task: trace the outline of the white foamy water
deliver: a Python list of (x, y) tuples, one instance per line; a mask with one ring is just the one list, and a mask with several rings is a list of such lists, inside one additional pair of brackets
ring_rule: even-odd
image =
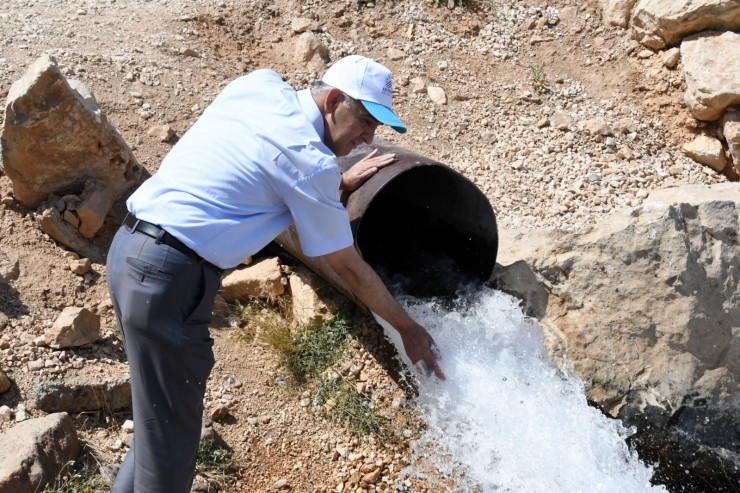
[[(517, 493), (598, 493), (666, 492), (665, 487), (650, 485), (652, 472), (624, 442), (630, 432), (617, 420), (611, 419), (587, 404), (582, 382), (561, 372), (549, 358), (543, 344), (541, 327), (523, 315), (516, 299), (484, 287), (464, 297), (466, 306), (448, 307), (404, 297), (400, 299), (414, 319), (427, 328), (439, 345), (443, 358), (441, 365), (447, 377), (445, 382), (418, 376), (419, 396), (414, 400), (427, 426), (411, 447), (413, 465), (407, 472), (409, 476), (449, 478), (436, 484), (435, 491)], [(386, 323), (379, 319), (391, 341), (400, 348), (400, 336)], [(441, 474), (428, 475), (435, 470)]]

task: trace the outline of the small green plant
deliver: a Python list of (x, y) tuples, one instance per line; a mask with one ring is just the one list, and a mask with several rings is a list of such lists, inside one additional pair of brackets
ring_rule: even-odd
[(213, 440), (201, 440), (199, 443), (196, 464), (196, 472), (207, 480), (223, 489), (230, 480), (236, 477), (236, 469), (234, 465), (232, 453), (228, 449), (218, 446)]
[(299, 332), (293, 340), (293, 344), (296, 349), (286, 363), (294, 374), (310, 376), (315, 376), (334, 364), (345, 350), (348, 336), (348, 327), (341, 319), (335, 319), (330, 322), (316, 326), (310, 326)]
[(314, 393), (314, 402), (325, 407), (327, 416), (331, 419), (345, 426), (352, 432), (359, 435), (374, 435), (384, 441), (386, 436), (381, 417), (375, 411), (371, 400), (367, 395), (359, 393), (351, 382), (339, 379), (320, 379), (316, 385)]
[(92, 466), (79, 462), (70, 461), (66, 465), (63, 471), (53, 482), (46, 485), (41, 493), (95, 493), (107, 490), (106, 483), (100, 474), (96, 472)]
[(292, 334), (289, 326), (277, 326), (263, 332), (263, 339), (273, 347), (277, 352), (282, 364), (286, 366), (297, 380), (303, 381), (308, 377), (314, 376), (328, 368), (338, 360), (345, 348), (348, 335), (347, 325), (341, 320), (337, 318), (327, 323), (310, 325)]
[(546, 74), (544, 68), (544, 63), (540, 63), (535, 65), (530, 65), (530, 83), (534, 91), (540, 94), (546, 93), (550, 91), (549, 85)]
[(117, 319), (113, 324), (112, 330), (113, 336), (117, 339), (122, 341), (122, 336), (120, 327), (118, 324)]

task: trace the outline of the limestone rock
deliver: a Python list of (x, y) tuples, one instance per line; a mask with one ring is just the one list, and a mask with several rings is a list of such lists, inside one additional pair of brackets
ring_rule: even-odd
[(652, 193), (639, 208), (613, 213), (587, 233), (565, 235), (558, 239), (538, 231), (521, 238), (499, 254), (499, 260), (524, 259), (543, 280), (550, 293), (546, 316), (542, 319), (546, 334), (545, 341), (554, 361), (562, 361), (565, 356), (572, 366), (571, 371), (585, 381), (588, 397), (612, 415), (620, 417), (627, 425), (635, 425), (649, 447), (670, 447), (681, 455), (676, 467), (716, 470), (740, 468), (740, 460), (735, 452), (740, 432), (732, 423), (740, 423), (740, 287), (738, 283), (740, 184), (725, 183), (713, 186), (683, 187)]
[(267, 298), (284, 294), (283, 277), (277, 257), (263, 259), (248, 266), (237, 268), (224, 277), (221, 286), (221, 294), (226, 301), (230, 302), (240, 298), (251, 296)]
[(303, 267), (297, 267), (292, 273), (289, 281), (292, 304), (293, 321), (296, 326), (301, 327), (324, 320), (337, 311), (339, 306), (339, 301), (336, 291), (324, 280), (309, 270)]
[(684, 145), (683, 150), (686, 155), (699, 163), (710, 167), (716, 171), (721, 172), (725, 167), (727, 162), (721, 142), (718, 140), (707, 136), (701, 135), (696, 138), (691, 142)]
[(438, 105), (443, 105), (447, 104), (447, 97), (445, 92), (443, 88), (436, 86), (427, 86), (427, 92), (428, 96), (431, 101)]
[(17, 279), (20, 273), (19, 264), (19, 259), (14, 256), (12, 257), (8, 255), (3, 251), (0, 251), (0, 280), (7, 282)]
[(88, 308), (72, 307), (67, 307), (62, 312), (53, 325), (45, 335), (46, 341), (51, 347), (59, 349), (64, 348), (81, 346), (96, 342), (100, 337), (100, 316), (91, 312)]
[(12, 181), (14, 197), (25, 206), (36, 207), (52, 192), (60, 190), (81, 190), (88, 179), (93, 178), (104, 184), (117, 196), (134, 184), (142, 171), (130, 149), (117, 131), (94, 104), (94, 99), (75, 91), (61, 73), (54, 58), (48, 55), (41, 57), (31, 65), (23, 77), (12, 85), (8, 95), (2, 136), (0, 140), (4, 171)]
[(65, 413), (54, 413), (40, 418), (30, 419), (16, 425), (0, 435), (0, 493), (32, 493), (42, 491), (46, 485), (55, 479), (69, 461), (75, 460), (79, 456), (80, 446), (72, 419)]
[(664, 66), (671, 69), (675, 68), (678, 63), (680, 59), (680, 48), (674, 47), (668, 50), (667, 50), (660, 56)]
[(551, 126), (557, 129), (562, 131), (566, 131), (570, 130), (573, 125), (573, 118), (567, 113), (561, 110), (556, 110), (550, 118)]
[(157, 125), (150, 128), (147, 132), (148, 135), (155, 137), (161, 142), (169, 142), (176, 134), (175, 130), (171, 126), (167, 125)]
[(307, 63), (317, 59), (325, 62), (328, 58), (328, 49), (320, 39), (313, 32), (304, 32), (297, 38), (295, 46), (294, 59), (297, 61)]
[(427, 88), (423, 78), (415, 77), (410, 80), (411, 93), (416, 94), (421, 94), (427, 92)]
[(399, 49), (393, 47), (389, 47), (387, 51), (388, 58), (391, 60), (395, 61), (403, 59), (405, 55), (403, 51)]
[(63, 219), (58, 210), (52, 206), (44, 209), (41, 213), (36, 215), (35, 219), (41, 230), (60, 243), (94, 262), (98, 263), (102, 262), (102, 255), (98, 248), (87, 241), (73, 225)]
[(602, 12), (602, 18), (607, 23), (614, 26), (627, 27), (630, 18), (631, 12), (637, 0), (601, 0)]
[(36, 385), (33, 398), (35, 407), (46, 412), (66, 412), (70, 413), (99, 410), (104, 409), (114, 411), (131, 408), (131, 400), (130, 381), (126, 378), (107, 381), (95, 381), (84, 379), (76, 379), (59, 382), (43, 382)]
[(116, 197), (112, 189), (105, 187), (93, 180), (89, 180), (86, 184), (82, 196), (82, 200), (75, 210), (80, 220), (78, 229), (82, 236), (88, 239), (92, 238), (102, 226), (104, 221), (114, 202)]
[(651, 192), (646, 200), (646, 204), (677, 205), (682, 203), (695, 204), (702, 204), (710, 202), (714, 200), (720, 200), (732, 202), (740, 202), (740, 187), (738, 183), (721, 183), (710, 186), (686, 186), (661, 189)]
[(544, 287), (530, 267), (526, 262), (519, 260), (509, 265), (503, 266), (500, 263), (495, 266), (490, 282), (493, 287), (522, 300), (522, 309), (526, 315), (539, 319), (545, 316), (547, 304), (547, 293)]
[(291, 31), (296, 34), (303, 33), (307, 31), (314, 31), (318, 29), (318, 23), (312, 19), (306, 18), (295, 18), (291, 20)]
[(82, 259), (72, 260), (69, 265), (71, 271), (77, 275), (82, 276), (91, 270), (91, 264), (90, 260), (85, 258), (86, 259)]
[(603, 136), (614, 135), (612, 130), (607, 123), (603, 118), (594, 118), (582, 121), (582, 127), (588, 132), (592, 135), (599, 135)]
[(740, 111), (736, 110), (730, 110), (724, 116), (722, 122), (722, 129), (724, 138), (727, 143), (734, 170), (740, 175)]
[(662, 49), (668, 46), (677, 44), (687, 35), (710, 29), (719, 30), (740, 30), (740, 3), (735, 0), (690, 0), (686, 1), (666, 0), (639, 0), (632, 10), (631, 26), (633, 30), (634, 37), (642, 44), (653, 49)]
[[(694, 117), (700, 120), (711, 121), (719, 119), (727, 107), (740, 103), (740, 34), (729, 32), (722, 33), (709, 31), (686, 38), (681, 44), (681, 55), (687, 88), (684, 99)], [(740, 10), (740, 2), (736, 2), (737, 6)]]

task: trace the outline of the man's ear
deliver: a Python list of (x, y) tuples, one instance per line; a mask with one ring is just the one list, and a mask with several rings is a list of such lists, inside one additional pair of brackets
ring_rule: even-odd
[(344, 100), (344, 96), (343, 92), (335, 88), (331, 88), (326, 94), (324, 101), (323, 109), (325, 114), (333, 114), (336, 110), (340, 104), (342, 104)]

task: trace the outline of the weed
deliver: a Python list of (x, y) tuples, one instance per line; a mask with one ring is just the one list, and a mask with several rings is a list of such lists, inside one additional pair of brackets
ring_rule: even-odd
[(530, 65), (530, 83), (534, 91), (540, 94), (544, 94), (550, 91), (549, 84), (545, 73), (544, 66), (544, 62), (536, 65)]
[(345, 349), (348, 336), (348, 329), (346, 324), (338, 318), (330, 322), (315, 326), (306, 327), (293, 338), (292, 343), (294, 349), (286, 361), (286, 365), (295, 375), (304, 376), (315, 376), (331, 366), (337, 361)]
[(113, 324), (112, 331), (114, 338), (115, 338), (122, 341), (122, 335), (120, 327), (116, 319)]
[(383, 441), (387, 438), (381, 417), (375, 412), (371, 399), (366, 395), (359, 393), (351, 382), (338, 379), (322, 379), (317, 382), (314, 394), (314, 402), (319, 405), (325, 406), (327, 415), (331, 419), (342, 424), (355, 434), (362, 435), (375, 435)]
[(273, 324), (261, 330), (261, 338), (275, 349), (282, 364), (286, 366), (298, 381), (303, 381), (308, 377), (314, 376), (328, 368), (338, 360), (345, 348), (348, 335), (347, 325), (338, 317), (328, 323), (312, 324), (301, 329), (292, 331), (289, 324)]
[(231, 326), (237, 330), (236, 334), (238, 338), (247, 342), (251, 342), (259, 335), (263, 335), (271, 332), (290, 331), (291, 312), (290, 301), (286, 296), (272, 299), (250, 298), (243, 301), (237, 300), (229, 309), (230, 313), (228, 317)]
[(108, 488), (103, 478), (99, 473), (95, 472), (93, 466), (80, 462), (70, 461), (66, 465), (62, 473), (55, 479), (53, 483), (47, 484), (42, 493), (95, 493), (104, 491)]
[(201, 440), (199, 443), (196, 464), (196, 471), (210, 483), (214, 484), (223, 489), (229, 481), (235, 477), (237, 472), (233, 460), (232, 453), (227, 449), (219, 446), (211, 440)]

